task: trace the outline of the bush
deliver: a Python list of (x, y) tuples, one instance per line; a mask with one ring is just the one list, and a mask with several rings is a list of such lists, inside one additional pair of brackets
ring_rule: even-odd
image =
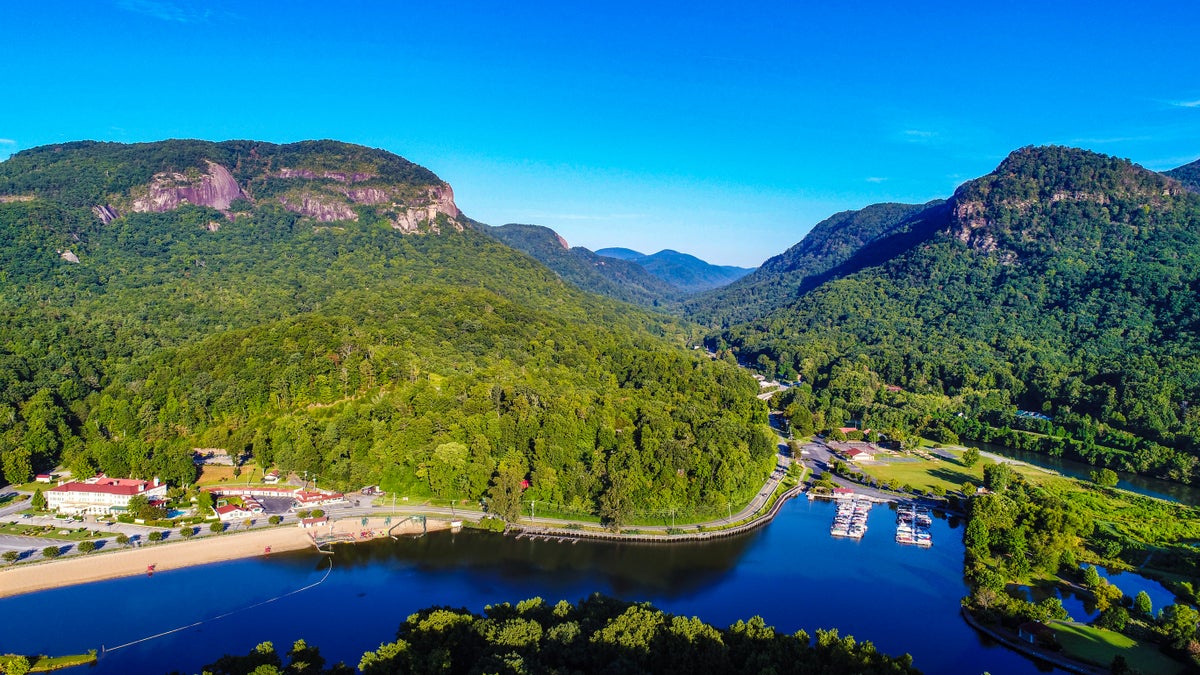
[(277, 525), (281, 523), (283, 519), (283, 517), (279, 515), (273, 515), (268, 518), (270, 524)]
[(58, 546), (46, 546), (42, 551), (42, 556), (48, 559), (53, 559), (58, 557), (62, 554)]
[(148, 536), (149, 541), (153, 542), (157, 542), (163, 539), (163, 533), (159, 531), (151, 531)]
[(224, 524), (220, 522), (212, 522), (209, 527), (210, 531), (214, 533), (220, 533), (224, 531)]
[(77, 549), (84, 554), (87, 554), (92, 552), (96, 549), (96, 545), (94, 541), (86, 540), (81, 542), (77, 545)]
[(325, 516), (325, 511), (321, 509), (314, 509), (311, 513), (311, 517), (315, 518), (319, 518)]

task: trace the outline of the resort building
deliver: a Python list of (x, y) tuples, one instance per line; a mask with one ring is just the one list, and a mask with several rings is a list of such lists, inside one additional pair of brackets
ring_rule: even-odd
[(72, 482), (64, 483), (48, 490), (44, 493), (49, 509), (72, 515), (100, 515), (122, 513), (127, 510), (131, 498), (138, 495), (144, 495), (152, 504), (165, 499), (168, 487), (156, 478), (151, 482), (137, 479), (113, 478), (100, 474), (81, 482)]
[(291, 498), (291, 508), (306, 508), (346, 502), (343, 493), (320, 490), (305, 490), (301, 488), (252, 485), (244, 486), (213, 486), (201, 488), (215, 497), (239, 497), (243, 502), (243, 506), (261, 513), (262, 506), (258, 498), (271, 497)]

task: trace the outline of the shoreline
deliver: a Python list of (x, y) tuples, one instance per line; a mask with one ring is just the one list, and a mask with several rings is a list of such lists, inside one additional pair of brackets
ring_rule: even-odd
[[(316, 548), (312, 535), (317, 533), (315, 529), (303, 529), (293, 525), (246, 532), (231, 533), (185, 541), (158, 543), (144, 546), (70, 557), (66, 559), (6, 567), (0, 571), (0, 599), (41, 591), (144, 574), (152, 564), (156, 573), (214, 563), (263, 556), (268, 546), (274, 554)], [(363, 529), (358, 518), (333, 521), (334, 533), (360, 533)], [(388, 536), (387, 530), (380, 529), (383, 519), (372, 518), (366, 529), (371, 531), (373, 539)], [(443, 529), (449, 525), (434, 521), (429, 523), (428, 530)]]

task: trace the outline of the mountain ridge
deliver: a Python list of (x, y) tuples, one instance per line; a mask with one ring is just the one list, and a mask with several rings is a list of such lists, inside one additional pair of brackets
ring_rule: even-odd
[(626, 248), (607, 248), (596, 250), (596, 255), (626, 260), (636, 263), (655, 276), (688, 294), (693, 294), (724, 286), (752, 272), (752, 268), (714, 265), (689, 254), (682, 253), (671, 249), (664, 249), (652, 254), (645, 254)]
[[(692, 301), (710, 301), (711, 348), (732, 348), (740, 358), (782, 378), (801, 377), (815, 388), (802, 407), (834, 427), (850, 418), (910, 433), (934, 422), (875, 401), (928, 395), (942, 397), (999, 427), (1018, 424), (1011, 415), (1017, 408), (1044, 412), (1055, 419), (1045, 438), (1059, 427), (1076, 436), (1068, 452), (1086, 461), (1187, 482), (1199, 479), (1200, 419), (1191, 403), (1200, 395), (1200, 199), (1179, 182), (1120, 159), (1071, 148), (1045, 146), (1016, 149), (989, 174), (961, 185), (947, 201), (918, 212), (923, 221), (897, 230), (904, 208), (867, 229), (848, 257), (816, 257), (826, 276), (814, 277), (811, 261), (792, 266), (776, 260), (739, 284), (752, 292), (730, 298), (740, 285)], [(796, 290), (782, 300), (762, 297), (771, 289)], [(964, 423), (951, 416), (941, 424), (958, 427)], [(898, 393), (884, 391), (883, 382), (898, 387)], [(900, 246), (890, 247), (890, 236), (900, 236)]]

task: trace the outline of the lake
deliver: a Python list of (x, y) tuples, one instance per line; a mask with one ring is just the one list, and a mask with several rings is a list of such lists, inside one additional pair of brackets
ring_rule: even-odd
[[(881, 505), (871, 511), (868, 534), (860, 541), (833, 538), (827, 533), (834, 514), (833, 504), (801, 498), (785, 505), (776, 521), (748, 535), (705, 543), (670, 545), (547, 542), (473, 531), (433, 533), (425, 537), (337, 547), (333, 557), (301, 553), (230, 562), (39, 593), (0, 600), (0, 616), (5, 617), (1, 651), (65, 653), (119, 645), (183, 626), (200, 625), (104, 654), (90, 673), (195, 672), (224, 653), (244, 653), (268, 639), (283, 653), (297, 637), (319, 646), (326, 659), (355, 665), (363, 652), (391, 639), (407, 614), (430, 605), (446, 605), (481, 611), (485, 605), (540, 596), (553, 603), (560, 599), (574, 601), (596, 592), (653, 603), (667, 612), (696, 616), (722, 627), (757, 614), (780, 630), (835, 628), (892, 654), (912, 653), (917, 667), (928, 673), (1044, 673), (1031, 661), (978, 635), (959, 618), (959, 599), (968, 592), (962, 580), (962, 524), (957, 519), (935, 518), (933, 526), (934, 547), (923, 549), (895, 544), (895, 511)], [(275, 598), (326, 578), (321, 584), (292, 596)]]

